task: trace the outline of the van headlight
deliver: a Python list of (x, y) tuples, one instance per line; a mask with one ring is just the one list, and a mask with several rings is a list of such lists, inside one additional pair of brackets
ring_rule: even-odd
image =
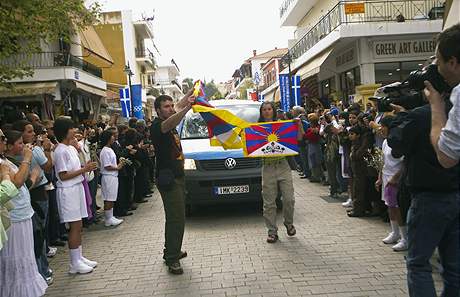
[(194, 159), (185, 159), (184, 162), (184, 169), (187, 170), (196, 170), (196, 164)]

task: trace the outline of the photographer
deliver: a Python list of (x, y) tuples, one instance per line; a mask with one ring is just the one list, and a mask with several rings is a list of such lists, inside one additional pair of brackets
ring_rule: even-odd
[(450, 100), (453, 106), (449, 113), (448, 118), (446, 118), (446, 105), (440, 93), (434, 89), (430, 83), (426, 82), (425, 94), (431, 105), (432, 115), (431, 141), (436, 152), (438, 160), (443, 167), (448, 168), (457, 165), (460, 157), (460, 60), (460, 23), (442, 32), (438, 39), (438, 47), (436, 53), (436, 63), (438, 66), (438, 70), (450, 86), (454, 88), (450, 97)]
[[(411, 204), (408, 215), (408, 236), (407, 275), (409, 292), (410, 296), (422, 297), (427, 296), (437, 296), (432, 277), (432, 268), (429, 260), (437, 247), (440, 255), (444, 285), (442, 296), (459, 296), (460, 289), (459, 236), (459, 214), (460, 210), (459, 181), (459, 169), (457, 164), (446, 169), (441, 165), (437, 155), (430, 141), (431, 119), (431, 104), (427, 104), (407, 111), (400, 107), (392, 105), (398, 113), (395, 122), (392, 126), (388, 140), (394, 157), (404, 156), (407, 162), (407, 177), (405, 182), (411, 193)], [(420, 72), (412, 73), (408, 80), (412, 90), (420, 93), (423, 88), (423, 81), (427, 86), (425, 93), (431, 102), (440, 101), (440, 96), (435, 100), (435, 88), (437, 93), (448, 93), (451, 86), (458, 84), (458, 69), (456, 81), (452, 72), (445, 72), (443, 63), (447, 63), (450, 71), (459, 68), (458, 61), (460, 42), (460, 29), (458, 25), (441, 33), (438, 39), (437, 53), (441, 76), (438, 72), (436, 66), (429, 66)], [(434, 120), (438, 119), (440, 114), (447, 115), (447, 109), (440, 110), (434, 105), (433, 112)], [(450, 86), (445, 85), (447, 79)], [(439, 125), (435, 122), (434, 129)], [(442, 104), (450, 105), (446, 101)], [(458, 93), (454, 91), (453, 96)]]

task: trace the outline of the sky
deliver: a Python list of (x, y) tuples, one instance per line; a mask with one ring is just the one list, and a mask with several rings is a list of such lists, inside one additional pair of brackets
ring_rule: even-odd
[(155, 36), (154, 41), (162, 55), (158, 56), (160, 65), (167, 64), (173, 57), (181, 72), (181, 78), (205, 79), (209, 82), (212, 78), (217, 82), (224, 82), (230, 79), (235, 69), (239, 68), (244, 61), (251, 56), (254, 49), (259, 53), (275, 48), (287, 47), (288, 39), (293, 37), (292, 28), (280, 28), (279, 10), (282, 0), (134, 0), (99, 0), (103, 11), (124, 10), (132, 10), (135, 19), (140, 19), (142, 14), (149, 16), (154, 15), (153, 27)]

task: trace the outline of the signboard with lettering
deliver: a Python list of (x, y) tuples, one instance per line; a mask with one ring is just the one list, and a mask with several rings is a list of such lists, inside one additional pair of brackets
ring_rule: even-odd
[(435, 53), (436, 43), (433, 38), (426, 38), (428, 39), (412, 40), (397, 40), (377, 41), (373, 43), (373, 56), (377, 59), (395, 57), (393, 58), (406, 57), (422, 57), (427, 58)]
[(281, 108), (283, 111), (288, 112), (290, 108), (290, 102), (291, 100), (289, 84), (289, 75), (287, 74), (280, 74), (279, 77), (280, 98)]
[(345, 14), (356, 14), (365, 13), (365, 4), (363, 3), (345, 3), (344, 7), (345, 9)]
[(352, 49), (349, 49), (344, 52), (336, 57), (336, 67), (339, 67), (343, 65), (351, 62), (355, 60), (356, 55), (355, 54), (355, 48), (350, 48)]

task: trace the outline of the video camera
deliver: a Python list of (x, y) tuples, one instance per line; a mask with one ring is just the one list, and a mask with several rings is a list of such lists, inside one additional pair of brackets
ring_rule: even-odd
[(431, 64), (422, 70), (418, 70), (412, 71), (406, 80), (401, 83), (396, 83), (385, 86), (380, 90), (387, 96), (383, 97), (371, 97), (368, 99), (376, 101), (378, 110), (381, 112), (388, 112), (393, 110), (390, 104), (400, 105), (401, 106), (408, 110), (421, 106), (427, 103), (424, 99), (423, 90), (425, 88), (424, 81), (429, 81), (438, 92), (441, 93), (450, 92), (451, 88), (440, 74), (435, 64)]

